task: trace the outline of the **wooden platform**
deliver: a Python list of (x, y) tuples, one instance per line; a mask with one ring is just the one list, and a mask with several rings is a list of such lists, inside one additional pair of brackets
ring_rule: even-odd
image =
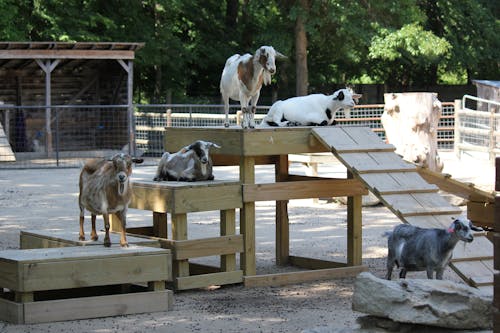
[[(312, 129), (313, 135), (326, 146), (330, 148), (332, 152), (356, 178), (362, 181), (381, 201), (389, 209), (404, 222), (423, 227), (432, 227), (445, 228), (449, 226), (453, 216), (461, 215), (461, 210), (449, 204), (438, 192), (438, 187), (424, 180), (414, 165), (404, 161), (394, 153), (395, 147), (385, 143), (369, 128), (359, 127), (327, 127)], [(492, 290), (493, 280), (493, 245), (481, 232), (467, 251), (461, 251), (459, 243), (454, 253), (454, 259), (450, 265), (466, 282), (473, 286)]]
[[(20, 249), (52, 248), (78, 246), (104, 246), (103, 242), (105, 233), (103, 232), (98, 232), (99, 239), (95, 241), (90, 240), (89, 234), (86, 235), (87, 240), (83, 241), (79, 240), (79, 231), (64, 231), (60, 230), (56, 231), (48, 230), (21, 230), (20, 235)], [(127, 241), (131, 245), (154, 247), (160, 248), (160, 242), (154, 239), (139, 237), (135, 237), (131, 235), (127, 237)], [(111, 244), (120, 244), (120, 235), (116, 233), (110, 233)]]
[(132, 246), (127, 248), (115, 247), (107, 248), (95, 246), (65, 247), (59, 248), (0, 251), (0, 320), (16, 323), (26, 324), (79, 319), (170, 310), (173, 304), (173, 292), (165, 289), (165, 282), (171, 278), (171, 251), (156, 248)]

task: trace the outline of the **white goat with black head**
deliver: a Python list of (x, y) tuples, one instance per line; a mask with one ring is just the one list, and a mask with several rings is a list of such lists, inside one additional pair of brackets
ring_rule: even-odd
[(254, 116), (256, 111), (256, 106), (259, 98), (262, 85), (267, 85), (271, 83), (271, 77), (276, 71), (275, 58), (286, 57), (277, 51), (271, 46), (261, 46), (254, 55), (248, 54), (241, 55), (236, 54), (227, 59), (221, 76), (220, 85), (220, 90), (224, 104), (225, 120), (224, 126), (228, 128), (229, 99), (240, 101), (241, 108), (243, 115), (242, 128), (255, 128)]
[(126, 214), (131, 198), (131, 183), (130, 178), (132, 171), (132, 163), (143, 163), (142, 159), (135, 158), (122, 153), (118, 153), (110, 159), (95, 159), (87, 161), (81, 171), (79, 181), (79, 191), (80, 225), (79, 240), (85, 240), (84, 230), (83, 226), (84, 222), (84, 213), (86, 208), (91, 214), (91, 221), (92, 225), (91, 238), (94, 241), (98, 239), (96, 228), (96, 215), (103, 215), (105, 230), (104, 246), (109, 247), (111, 244), (109, 234), (110, 225), (109, 220), (109, 214), (115, 214), (121, 222), (121, 237), (120, 242), (121, 246), (128, 246), (126, 238)]
[(483, 229), (473, 225), (471, 221), (463, 217), (453, 218), (453, 221), (449, 228), (445, 229), (429, 228), (422, 228), (406, 224), (397, 225), (392, 232), (384, 233), (388, 236), (388, 247), (387, 270), (386, 278), (390, 281), (394, 264), (400, 268), (399, 278), (405, 278), (407, 271), (426, 271), (428, 279), (433, 279), (434, 271), (436, 272), (436, 279), (442, 279), (444, 270), (451, 260), (454, 248), (459, 241), (463, 241), (469, 243), (473, 241), (473, 235), (472, 231), (482, 231)]
[(211, 147), (220, 148), (220, 146), (211, 142), (198, 140), (193, 143), (172, 154), (165, 152), (162, 157), (157, 168), (156, 174), (154, 178), (155, 181), (190, 181), (213, 180), (213, 164), (209, 154)]
[(346, 118), (350, 118), (350, 109), (355, 106), (356, 102), (362, 95), (353, 93), (350, 89), (341, 89), (336, 91), (332, 95), (314, 94), (290, 98), (282, 101), (278, 101), (273, 104), (268, 112), (259, 125), (259, 127), (280, 126), (278, 127), (295, 126), (325, 126), (334, 124), (335, 120), (336, 112), (341, 109), (344, 111)]

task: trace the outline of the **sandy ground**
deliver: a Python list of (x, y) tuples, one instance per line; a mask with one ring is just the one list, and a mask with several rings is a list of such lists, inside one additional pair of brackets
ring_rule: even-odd
[[(11, 333), (20, 332), (196, 332), (298, 332), (326, 326), (330, 327), (347, 328), (355, 326), (357, 318), (365, 315), (351, 310), (354, 277), (342, 279), (278, 287), (245, 288), (241, 285), (227, 286), (211, 290), (194, 290), (175, 293), (173, 311), (32, 325), (11, 325), (0, 321), (0, 332)], [(78, 230), (78, 179), (79, 169), (40, 169), (36, 170), (0, 170), (0, 249), (19, 249), (19, 231), (24, 230)], [(323, 259), (346, 261), (346, 208), (341, 204), (324, 200), (314, 203), (310, 200), (294, 200), (289, 203), (291, 254)], [(399, 222), (386, 208), (378, 206), (363, 208), (363, 262), (374, 275), (382, 278), (385, 273), (386, 239), (380, 236)], [(263, 202), (256, 205), (257, 274), (272, 273), (290, 268), (276, 268), (274, 260), (274, 202)], [(494, 178), (494, 169), (486, 163), (481, 163), (476, 159), (465, 159), (460, 162), (450, 152), (440, 152), (445, 164), (445, 171), (457, 179), (477, 184), (486, 190), (493, 190)], [(219, 230), (218, 212), (206, 212), (189, 215), (189, 238), (217, 236)], [(151, 220), (151, 213), (129, 209), (128, 226), (148, 225)], [(134, 179), (152, 179), (155, 166), (141, 166), (134, 170)], [(273, 171), (269, 166), (258, 167), (256, 178), (258, 182), (273, 182)], [(237, 175), (235, 168), (216, 168), (215, 174), (217, 179), (236, 179)], [(336, 165), (323, 166), (319, 170), (321, 175), (344, 175), (344, 170)], [(455, 273), (449, 269), (445, 273), (445, 279), (461, 281)], [(290, 171), (303, 175), (305, 170), (302, 166), (293, 164)], [(207, 258), (200, 261), (207, 263), (217, 263), (218, 258)], [(411, 277), (424, 279), (425, 273), (412, 273)]]

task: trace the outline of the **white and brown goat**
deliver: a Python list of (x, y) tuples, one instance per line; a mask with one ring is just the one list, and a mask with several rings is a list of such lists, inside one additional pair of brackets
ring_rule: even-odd
[(286, 58), (271, 46), (261, 46), (254, 55), (248, 54), (241, 55), (236, 54), (227, 59), (221, 76), (220, 85), (220, 90), (224, 104), (225, 118), (224, 126), (228, 128), (229, 99), (240, 101), (241, 109), (243, 115), (242, 128), (255, 128), (254, 116), (256, 111), (256, 106), (259, 98), (262, 85), (267, 85), (271, 83), (271, 77), (276, 71), (275, 58)]
[(126, 238), (126, 214), (131, 197), (131, 183), (130, 178), (132, 171), (132, 163), (142, 163), (143, 159), (138, 159), (122, 153), (118, 153), (110, 159), (97, 159), (89, 160), (83, 167), (80, 174), (79, 185), (80, 230), (79, 235), (79, 240), (85, 240), (84, 227), (83, 229), (85, 208), (91, 213), (91, 220), (92, 224), (91, 239), (94, 241), (98, 239), (96, 231), (96, 215), (103, 215), (105, 230), (104, 246), (109, 247), (111, 243), (109, 235), (110, 224), (109, 219), (109, 214), (115, 214), (121, 222), (121, 233), (120, 246), (128, 246)]

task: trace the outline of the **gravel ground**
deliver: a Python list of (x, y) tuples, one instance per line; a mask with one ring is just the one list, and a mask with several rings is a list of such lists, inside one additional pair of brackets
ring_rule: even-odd
[[(32, 325), (12, 325), (0, 322), (0, 333), (29, 332), (205, 332), (296, 332), (322, 327), (350, 328), (356, 326), (356, 320), (365, 314), (353, 312), (351, 306), (354, 278), (332, 280), (279, 287), (245, 288), (241, 285), (177, 292), (174, 296), (174, 306), (173, 311)], [(78, 230), (78, 169), (41, 169), (37, 170), (0, 170), (0, 249), (19, 249), (19, 231), (24, 230)], [(346, 261), (346, 207), (338, 203), (324, 200), (314, 203), (310, 200), (294, 200), (289, 203), (291, 254), (315, 258), (342, 261)], [(385, 273), (386, 239), (380, 235), (400, 222), (385, 207), (363, 207), (363, 263), (375, 276), (383, 277)], [(274, 260), (274, 202), (261, 202), (256, 205), (256, 236), (257, 274), (274, 273), (292, 268), (276, 268)], [(491, 190), (494, 183), (494, 170), (485, 163), (478, 165), (477, 161), (458, 162), (451, 153), (440, 153), (445, 165), (445, 172), (452, 174), (454, 178), (475, 183), (484, 189)], [(218, 212), (189, 214), (189, 238), (216, 236), (219, 232)], [(128, 226), (147, 225), (151, 220), (151, 213), (129, 209)], [(151, 179), (155, 170), (155, 166), (144, 166), (134, 169), (134, 179)], [(272, 182), (274, 173), (270, 167), (258, 167), (256, 178), (258, 182)], [(232, 179), (237, 177), (235, 168), (225, 167), (215, 169), (216, 179)], [(331, 175), (344, 174), (344, 170), (336, 166), (320, 166), (320, 175)], [(445, 279), (461, 281), (455, 273), (449, 269), (445, 273)], [(292, 171), (299, 174), (305, 171), (301, 165), (292, 165)], [(202, 263), (218, 263), (218, 258), (203, 258)], [(413, 278), (426, 278), (423, 272), (411, 274)], [(99, 216), (97, 224), (103, 223)]]

